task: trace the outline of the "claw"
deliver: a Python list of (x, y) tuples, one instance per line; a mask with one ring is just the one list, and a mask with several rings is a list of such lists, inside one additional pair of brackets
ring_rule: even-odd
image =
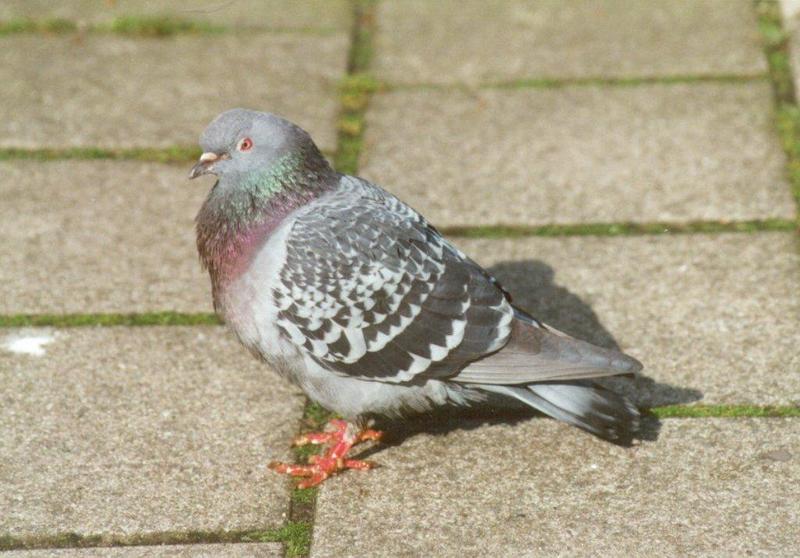
[(297, 447), (311, 444), (316, 445), (323, 444), (329, 442), (333, 436), (333, 433), (323, 432), (319, 432), (317, 433), (307, 433), (299, 436), (292, 441), (292, 446)]
[(276, 461), (274, 461), (269, 463), (268, 467), (273, 470), (279, 473), (288, 474), (292, 476), (311, 476), (313, 472), (310, 467), (285, 463)]
[(358, 441), (379, 441), (382, 439), (383, 433), (382, 431), (372, 430), (373, 429), (368, 429), (361, 432), (358, 436)]
[(379, 466), (377, 463), (370, 461), (349, 459), (344, 461), (344, 467), (348, 469), (367, 470), (375, 468)]
[(294, 440), (293, 445), (298, 446), (310, 444), (331, 444), (325, 453), (308, 457), (308, 465), (302, 465), (277, 462), (270, 462), (269, 468), (279, 473), (305, 478), (296, 485), (300, 488), (307, 488), (318, 485), (330, 477), (346, 469), (369, 470), (378, 466), (373, 462), (346, 458), (347, 454), (355, 444), (365, 441), (377, 441), (381, 439), (382, 432), (369, 429), (354, 433), (346, 421), (339, 419), (329, 421), (329, 429), (324, 432), (308, 433), (300, 436)]

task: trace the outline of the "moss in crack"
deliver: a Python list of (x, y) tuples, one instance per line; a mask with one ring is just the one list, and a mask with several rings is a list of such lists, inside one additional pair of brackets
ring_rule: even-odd
[(289, 521), (287, 524), (280, 528), (262, 531), (256, 531), (250, 532), (242, 536), (239, 540), (242, 542), (282, 542), (285, 546), (285, 556), (288, 558), (298, 558), (307, 556), (310, 550), (311, 538), (311, 523), (305, 522)]
[(78, 327), (109, 326), (182, 326), (215, 325), (222, 324), (216, 315), (208, 313), (182, 313), (166, 311), (164, 312), (134, 313), (128, 314), (119, 313), (101, 314), (25, 314), (0, 316), (0, 328), (41, 327), (57, 327), (61, 328)]
[(27, 149), (21, 148), (0, 148), (0, 161), (9, 160), (27, 160), (44, 161), (74, 159), (87, 160), (128, 160), (148, 162), (171, 163), (187, 163), (195, 160), (200, 156), (201, 152), (199, 148), (186, 146), (174, 146), (165, 148), (143, 148), (109, 149), (94, 147), (56, 148)]
[(789, 36), (784, 29), (782, 22), (780, 6), (775, 0), (757, 0), (755, 4), (760, 32), (762, 37), (765, 53), (768, 63), (770, 79), (772, 83), (775, 96), (779, 104), (786, 103), (795, 104), (795, 94), (789, 59)]
[(800, 406), (771, 406), (724, 404), (718, 405), (676, 405), (656, 407), (646, 410), (648, 414), (661, 418), (751, 418), (788, 417), (800, 417)]
[(23, 18), (0, 21), (0, 36), (19, 33), (37, 33), (52, 34), (69, 33), (77, 31), (78, 27), (76, 23), (66, 19), (57, 18), (38, 20)]
[(176, 531), (118, 536), (84, 535), (68, 532), (51, 535), (22, 537), (0, 536), (0, 551), (21, 549), (56, 548), (90, 548), (120, 546), (142, 546), (231, 543), (246, 542), (280, 542), (286, 545), (287, 550), (292, 549), (294, 553), (288, 556), (302, 556), (301, 550), (309, 548), (310, 540), (310, 525), (301, 523), (290, 522), (282, 527), (233, 531)]
[(798, 107), (789, 54), (789, 35), (784, 28), (779, 3), (774, 0), (755, 0), (759, 24), (769, 68), (770, 77), (777, 106), (776, 113), (776, 124), (781, 141), (788, 160), (787, 168), (793, 194), (798, 210), (798, 223), (800, 223), (800, 108)]
[(106, 26), (98, 26), (96, 30), (128, 35), (134, 35), (144, 37), (167, 37), (179, 34), (216, 34), (224, 32), (224, 28), (203, 22), (184, 20), (168, 17), (149, 17), (123, 16), (115, 19)]
[(523, 79), (483, 84), (480, 89), (524, 89), (535, 88), (554, 89), (568, 87), (590, 87), (594, 86), (611, 87), (632, 87), (658, 84), (663, 85), (701, 83), (742, 83), (767, 80), (768, 76), (762, 73), (750, 74), (752, 75), (740, 74), (677, 75), (667, 76), (619, 77), (556, 78), (545, 78)]
[[(287, 533), (292, 533), (291, 542), (286, 542), (286, 556), (295, 558), (309, 556), (318, 491), (317, 487), (301, 489), (293, 486), (291, 494), (288, 529)], [(322, 430), (329, 419), (334, 415), (314, 402), (307, 401), (305, 407), (298, 434), (310, 431), (317, 431)], [(315, 445), (306, 445), (293, 448), (295, 463), (307, 463), (308, 457), (318, 453), (321, 448)]]
[(167, 37), (179, 34), (214, 34), (226, 31), (224, 28), (203, 22), (184, 20), (168, 17), (123, 16), (106, 23), (102, 23), (91, 25), (80, 25), (74, 21), (62, 18), (42, 19), (21, 18), (4, 21), (0, 21), (0, 35), (27, 33), (60, 34), (80, 31), (92, 33), (114, 33), (124, 35), (132, 35), (142, 37)]
[(367, 74), (373, 53), (372, 44), (375, 18), (374, 9), (375, 1), (365, 0), (356, 0), (353, 5), (354, 24), (352, 34), (352, 43), (348, 58), (348, 75), (340, 86), (340, 114), (338, 124), (337, 152), (334, 158), (334, 164), (338, 171), (347, 174), (357, 174), (359, 159), (362, 150), (365, 127), (365, 114), (371, 97), (378, 87), (378, 82)]
[(340, 99), (341, 111), (338, 124), (338, 146), (334, 161), (335, 166), (339, 172), (350, 174), (357, 174), (359, 159), (362, 151), (365, 126), (365, 113), (371, 97), (378, 87), (377, 82), (366, 74), (349, 75), (340, 86)]
[(502, 238), (578, 236), (610, 236), (711, 233), (746, 233), (795, 230), (797, 225), (794, 221), (779, 219), (768, 219), (738, 222), (700, 221), (684, 223), (609, 223), (561, 224), (530, 226), (464, 226), (438, 227), (445, 235), (469, 238)]

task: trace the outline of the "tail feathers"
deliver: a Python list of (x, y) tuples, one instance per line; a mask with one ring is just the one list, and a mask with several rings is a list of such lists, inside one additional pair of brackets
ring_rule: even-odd
[(576, 426), (604, 439), (623, 445), (630, 444), (639, 428), (640, 413), (629, 400), (597, 384), (589, 382), (576, 381), (566, 383), (548, 382), (516, 386), (490, 385), (482, 385), (481, 389), (512, 397), (523, 402), (537, 410), (554, 418)]

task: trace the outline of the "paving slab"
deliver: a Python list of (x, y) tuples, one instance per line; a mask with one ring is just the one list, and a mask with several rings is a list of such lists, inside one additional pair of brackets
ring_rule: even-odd
[(345, 73), (348, 39), (345, 33), (317, 36), (300, 33), (254, 34), (150, 38), (76, 34), (64, 36), (10, 35), (0, 38), (0, 147), (40, 148), (93, 147), (117, 148), (195, 145), (203, 129), (219, 112), (239, 106), (280, 113), (310, 131), (322, 149), (335, 149), (335, 121), (338, 108), (336, 83)]
[(376, 96), (368, 109), (366, 139), (359, 174), (386, 187), (418, 209), (437, 225), (527, 225), (562, 223), (674, 221), (794, 218), (795, 208), (786, 179), (785, 157), (775, 131), (771, 90), (767, 81), (754, 83), (653, 84), (630, 87), (571, 87), (552, 89), (449, 91), (442, 90), (398, 91)]
[(54, 161), (50, 162), (14, 161), (0, 164), (0, 234), (5, 240), (0, 248), (0, 313), (47, 313), (142, 312), (156, 310), (211, 312), (210, 284), (206, 273), (201, 270), (195, 246), (193, 219), (213, 182), (213, 178), (187, 180), (189, 165), (167, 165), (138, 162), (82, 161)]
[(752, 4), (749, 0), (670, 0), (659, 2), (620, 0), (562, 2), (558, 0), (491, 0), (448, 1), (404, 0), (381, 2), (378, 7), (375, 70), (380, 77), (394, 83), (479, 83), (529, 78), (650, 77), (721, 74), (748, 75), (765, 72), (767, 68)]
[(794, 30), (798, 26), (797, 16), (800, 15), (800, 0), (779, 0), (783, 22), (783, 25), (790, 30)]
[(593, 556), (796, 556), (800, 493), (796, 480), (800, 470), (800, 421), (790, 419), (664, 420), (658, 439), (634, 448), (619, 448), (549, 419), (535, 419), (514, 425), (501, 424), (479, 427), (475, 424), (443, 434), (418, 434), (371, 456), (382, 466), (366, 474), (348, 473), (325, 483), (318, 498), (312, 558), (363, 556), (380, 557), (433, 556), (444, 557)]
[(460, 247), (494, 272), (516, 303), (562, 331), (607, 347), (619, 346), (643, 362), (645, 376), (634, 382), (620, 380), (613, 383), (643, 406), (699, 402), (703, 403), (800, 404), (800, 282), (800, 254), (795, 234), (788, 233), (728, 234), (704, 235), (542, 238), (458, 241)]
[(232, 2), (225, 0), (194, 0), (190, 3), (180, 0), (71, 0), (67, 2), (50, 2), (46, 0), (5, 0), (0, 7), (0, 20), (28, 19), (43, 20), (58, 18), (84, 23), (107, 23), (119, 17), (170, 17), (182, 20), (204, 21), (217, 25), (233, 25), (241, 27), (259, 27), (271, 29), (334, 29), (345, 30), (350, 28), (352, 11), (346, 0), (237, 0)]
[(120, 558), (212, 558), (222, 556), (234, 558), (281, 558), (283, 554), (282, 544), (276, 543), (248, 543), (246, 544), (206, 544), (149, 546), (119, 547), (112, 547), (106, 548), (100, 547), (77, 549), (44, 549), (11, 551), (4, 554), (4, 558), (42, 558), (46, 557), (61, 558), (83, 558), (87, 557)]
[(29, 537), (70, 533), (116, 537), (180, 531), (242, 530), (279, 527), (285, 521), (289, 499), (289, 483), (266, 468), (271, 459), (290, 459), (289, 444), (303, 410), (303, 398), (242, 348), (221, 326), (205, 327), (99, 328), (8, 330), (0, 331), (0, 429), (4, 434), (0, 442), (0, 536)]

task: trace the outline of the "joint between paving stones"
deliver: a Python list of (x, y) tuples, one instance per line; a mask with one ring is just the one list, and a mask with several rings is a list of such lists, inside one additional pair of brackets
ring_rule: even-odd
[(702, 418), (777, 418), (800, 417), (800, 406), (786, 405), (779, 406), (773, 405), (727, 404), (706, 405), (702, 404), (688, 405), (682, 404), (680, 405), (669, 405), (643, 409), (644, 414), (654, 416), (660, 419), (671, 418), (679, 419)]
[(776, 126), (782, 145), (787, 157), (787, 171), (792, 193), (797, 209), (797, 221), (800, 225), (800, 116), (789, 53), (789, 34), (785, 28), (782, 18), (779, 3), (774, 0), (754, 0), (760, 30), (763, 38), (765, 55), (768, 62), (770, 81), (772, 86), (776, 107)]
[(199, 544), (250, 543), (282, 543), (287, 547), (296, 548), (304, 539), (305, 527), (289, 522), (281, 527), (228, 531), (180, 531), (129, 535), (125, 536), (83, 535), (75, 533), (61, 533), (52, 535), (20, 536), (0, 535), (0, 551), (66, 548), (93, 548), (135, 546), (184, 545)]
[(338, 32), (333, 28), (304, 26), (296, 27), (244, 26), (221, 26), (202, 21), (165, 16), (119, 16), (106, 23), (87, 24), (64, 18), (35, 19), (21, 18), (0, 21), (0, 36), (19, 34), (38, 34), (49, 35), (72, 34), (112, 34), (145, 38), (166, 38), (178, 35), (215, 35), (237, 33), (292, 33), (325, 36)]
[[(319, 488), (315, 487), (302, 489), (296, 487), (296, 481), (291, 479), (286, 482), (292, 483), (289, 507), (289, 524), (295, 526), (294, 537), (290, 543), (286, 542), (284, 548), (286, 558), (303, 558), (309, 556), (312, 539), (316, 510), (316, 505)], [(306, 400), (302, 418), (297, 430), (298, 435), (308, 431), (320, 431), (334, 415), (310, 400)], [(298, 464), (306, 464), (309, 456), (319, 453), (321, 447), (313, 445), (293, 447), (294, 462)]]
[(102, 327), (125, 326), (129, 327), (152, 326), (182, 326), (221, 325), (222, 321), (213, 313), (184, 313), (168, 311), (161, 312), (129, 313), (97, 313), (75, 314), (30, 314), (0, 315), (0, 328), (49, 327), (61, 328), (84, 327)]
[(37, 148), (33, 149), (19, 148), (0, 148), (0, 161), (21, 160), (30, 160), (42, 162), (60, 160), (106, 160), (119, 161), (126, 160), (146, 162), (169, 163), (186, 163), (194, 161), (200, 156), (201, 151), (198, 147), (182, 146), (174, 146), (162, 148), (139, 148), (111, 149), (95, 147), (57, 148)]
[(676, 234), (747, 233), (786, 231), (795, 231), (799, 225), (794, 221), (785, 219), (764, 219), (762, 220), (734, 221), (694, 221), (683, 223), (662, 222), (648, 223), (593, 223), (559, 224), (524, 226), (504, 225), (439, 227), (440, 231), (447, 236), (467, 238), (511, 238), (534, 237), (591, 236), (630, 236)]
[[(340, 86), (340, 113), (337, 128), (337, 149), (334, 156), (334, 165), (337, 171), (346, 174), (356, 174), (363, 141), (365, 114), (371, 96), (375, 90), (375, 82), (367, 73), (372, 54), (372, 44), (375, 16), (375, 2), (370, 0), (352, 0), (352, 12), (351, 47), (348, 55), (347, 74)], [(295, 486), (291, 479), (292, 487), (289, 509), (289, 523), (298, 527), (297, 535), (293, 541), (284, 545), (285, 557), (290, 558), (301, 558), (309, 555), (312, 541), (319, 487), (301, 489)], [(307, 400), (297, 434), (311, 430), (321, 430), (333, 415), (312, 401)], [(310, 455), (317, 453), (320, 448), (313, 446), (294, 447), (294, 459), (296, 463), (305, 463)]]
[(378, 89), (385, 92), (398, 91), (419, 91), (430, 90), (453, 91), (467, 91), (501, 89), (557, 89), (579, 87), (635, 87), (639, 86), (702, 83), (740, 83), (763, 82), (770, 80), (769, 74), (761, 73), (752, 74), (697, 74), (649, 76), (609, 77), (552, 78), (542, 77), (521, 78), (507, 81), (486, 82), (473, 84), (463, 83), (414, 83), (402, 84), (385, 81), (377, 81)]
[(375, 2), (370, 0), (353, 0), (353, 26), (351, 32), (351, 46), (347, 63), (347, 75), (342, 81), (339, 88), (340, 111), (337, 127), (337, 149), (334, 159), (334, 165), (339, 172), (353, 175), (357, 174), (360, 154), (362, 149), (365, 129), (366, 113), (371, 97), (378, 88), (378, 83), (368, 72), (373, 53), (373, 41), (375, 21)]

